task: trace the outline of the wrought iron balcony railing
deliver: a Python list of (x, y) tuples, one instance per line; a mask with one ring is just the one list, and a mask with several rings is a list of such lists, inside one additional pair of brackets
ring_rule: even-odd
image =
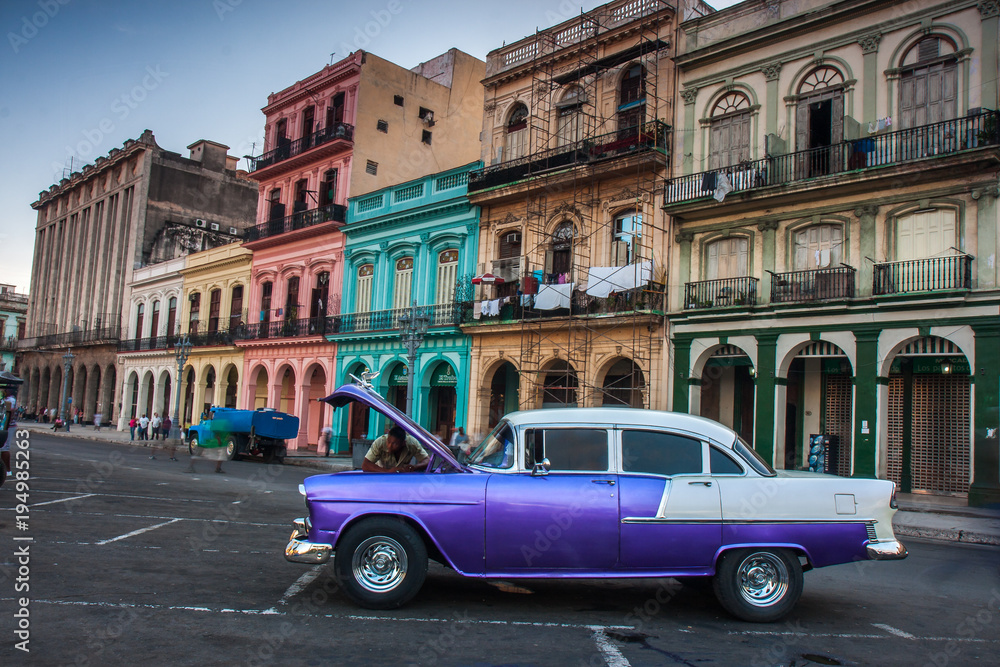
[[(411, 308), (404, 308), (356, 313), (348, 313), (328, 317), (328, 333), (335, 334), (344, 334), (396, 330), (402, 329), (400, 318), (410, 314)], [(417, 307), (428, 318), (430, 327), (456, 326), (461, 322), (462, 303), (451, 303)]]
[(942, 257), (881, 263), (874, 266), (873, 295), (882, 295), (917, 292), (971, 289), (972, 283), (972, 256), (964, 254)]
[(129, 352), (170, 350), (179, 337), (177, 334), (168, 336), (166, 335), (153, 337), (126, 339), (120, 340), (118, 344), (118, 352)]
[(715, 308), (737, 306), (753, 306), (757, 304), (758, 286), (758, 278), (744, 276), (735, 278), (719, 279), (685, 283), (684, 310)]
[(278, 147), (259, 156), (249, 158), (251, 172), (254, 172), (303, 153), (315, 147), (335, 141), (353, 142), (354, 126), (341, 122), (319, 130), (297, 140), (280, 139)]
[(244, 231), (244, 240), (248, 242), (279, 235), (288, 232), (328, 222), (346, 223), (346, 206), (335, 204), (330, 204), (319, 208), (296, 212), (286, 217), (273, 219)]
[(723, 174), (732, 186), (731, 192), (743, 192), (792, 183), (818, 177), (898, 164), (1000, 144), (999, 111), (989, 111), (976, 115), (844, 142), (831, 146), (817, 148), (745, 162), (724, 168), (702, 172), (668, 180), (664, 189), (665, 204), (675, 204), (713, 196)]
[(472, 192), (506, 184), (552, 170), (630, 154), (651, 151), (659, 151), (665, 154), (669, 149), (670, 126), (661, 121), (655, 120), (619, 131), (581, 140), (557, 147), (536, 152), (526, 156), (469, 172), (468, 191)]
[(850, 298), (855, 297), (856, 279), (856, 270), (852, 267), (843, 265), (839, 267), (781, 273), (772, 273), (771, 294), (770, 299), (771, 303), (783, 303), (806, 302)]
[(19, 339), (15, 336), (7, 336), (9, 337), (0, 338), (0, 349), (7, 351), (17, 350), (19, 346)]
[(23, 350), (36, 348), (57, 347), (68, 347), (86, 344), (117, 344), (121, 337), (121, 326), (113, 326), (109, 327), (96, 327), (91, 329), (38, 336), (19, 340), (18, 349)]
[(235, 339), (242, 340), (277, 339), (323, 335), (329, 332), (329, 317), (316, 317), (310, 318), (269, 321), (245, 324), (235, 332)]
[(462, 325), (486, 325), (506, 323), (514, 321), (554, 319), (568, 317), (591, 317), (596, 318), (640, 314), (663, 315), (665, 307), (665, 290), (662, 284), (653, 282), (630, 290), (616, 292), (606, 297), (591, 296), (581, 291), (573, 291), (568, 308), (548, 310), (539, 310), (534, 307), (534, 295), (518, 296), (499, 306), (497, 315), (476, 315), (475, 308), (479, 302), (466, 302), (462, 304), (461, 321)]

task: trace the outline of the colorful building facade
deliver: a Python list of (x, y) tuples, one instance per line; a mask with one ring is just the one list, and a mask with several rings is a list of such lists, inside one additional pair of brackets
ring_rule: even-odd
[(16, 356), (19, 340), (24, 337), (28, 302), (28, 295), (17, 293), (14, 285), (0, 284), (0, 370), (16, 373)]

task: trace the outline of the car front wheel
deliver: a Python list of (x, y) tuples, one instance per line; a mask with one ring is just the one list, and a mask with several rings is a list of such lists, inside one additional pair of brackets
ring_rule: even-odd
[(228, 436), (226, 440), (226, 456), (227, 460), (236, 460), (239, 458), (238, 449), (238, 444), (236, 438), (233, 436)]
[(195, 456), (198, 445), (198, 438), (196, 434), (193, 433), (189, 435), (188, 442), (189, 453), (191, 456)]
[(379, 517), (364, 520), (348, 530), (338, 543), (334, 565), (337, 576), (348, 597), (360, 606), (371, 609), (392, 609), (402, 606), (416, 595), (425, 580), (427, 569), (427, 551), (421, 536), (411, 527), (401, 520)]
[(752, 622), (772, 622), (778, 620), (791, 611), (801, 595), (803, 583), (802, 568), (797, 556), (786, 549), (739, 549), (724, 554), (720, 559), (714, 581), (715, 594), (722, 606), (729, 612), (741, 620)]

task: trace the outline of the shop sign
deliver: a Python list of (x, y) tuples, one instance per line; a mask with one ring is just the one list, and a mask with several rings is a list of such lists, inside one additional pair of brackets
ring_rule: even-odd
[(398, 368), (391, 374), (388, 382), (389, 386), (407, 386), (408, 382), (408, 372), (406, 366)]
[(436, 371), (432, 377), (431, 386), (438, 386), (453, 387), (457, 386), (457, 377), (454, 373), (454, 371), (450, 365), (444, 364), (440, 367), (441, 370)]
[[(909, 357), (912, 361), (912, 374), (943, 374), (970, 375), (970, 366), (966, 357)], [(896, 374), (902, 373), (902, 357), (895, 357), (890, 368), (890, 372)]]

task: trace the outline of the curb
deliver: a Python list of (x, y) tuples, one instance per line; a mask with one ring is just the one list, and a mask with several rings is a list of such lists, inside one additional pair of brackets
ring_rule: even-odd
[(329, 463), (300, 459), (298, 460), (294, 457), (285, 456), (284, 461), (284, 465), (289, 465), (309, 468), (331, 473), (349, 471), (353, 470), (352, 466), (343, 464)]
[(893, 525), (893, 531), (897, 536), (912, 537), (970, 544), (993, 546), (1000, 546), (1000, 535), (984, 533), (974, 531), (954, 529), (942, 529), (930, 528), (908, 525)]

